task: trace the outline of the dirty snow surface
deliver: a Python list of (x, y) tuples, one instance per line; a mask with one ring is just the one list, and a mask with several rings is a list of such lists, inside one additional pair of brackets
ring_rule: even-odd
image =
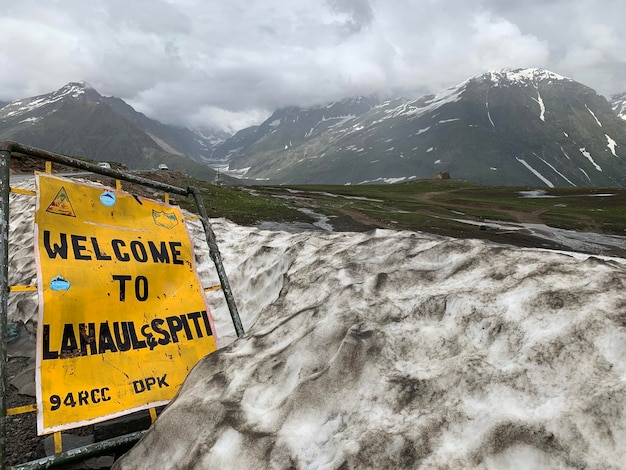
[[(136, 447), (120, 460), (115, 468), (401, 468), (625, 468), (626, 462), (626, 268), (623, 261), (500, 246), (480, 241), (438, 238), (424, 234), (378, 230), (367, 234), (290, 233), (254, 230), (219, 220), (214, 224), (247, 334), (197, 364), (179, 394)], [(218, 304), (214, 316), (226, 317)]]
[[(118, 469), (155, 468), (249, 469), (258, 468), (346, 469), (351, 468), (618, 469), (626, 466), (626, 260), (512, 247), (474, 240), (458, 240), (419, 233), (379, 230), (366, 233), (288, 232), (259, 230), (220, 219), (211, 221), (247, 334), (236, 340), (223, 297), (217, 292), (208, 293), (222, 349), (200, 360), (177, 395), (140, 442), (114, 465)], [(28, 210), (17, 205), (11, 233), (21, 251), (28, 243)], [(198, 268), (206, 287), (217, 283), (217, 276), (206, 251), (198, 251)], [(19, 263), (28, 253), (12, 253), (11, 266), (28, 276), (32, 266)], [(30, 322), (32, 315), (28, 301), (10, 311), (12, 316)], [(204, 234), (197, 220), (188, 223), (200, 248)]]

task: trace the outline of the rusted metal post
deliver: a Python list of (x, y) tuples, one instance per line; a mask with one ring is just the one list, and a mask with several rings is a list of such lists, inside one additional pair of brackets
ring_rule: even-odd
[(33, 470), (46, 469), (65, 464), (79, 461), (91, 457), (97, 456), (119, 448), (129, 446), (134, 444), (142, 438), (146, 431), (139, 431), (132, 433), (70, 450), (57, 454), (14, 466), (11, 470)]
[(186, 189), (151, 180), (129, 173), (113, 169), (102, 168), (95, 164), (67, 156), (31, 147), (11, 141), (4, 141), (0, 143), (0, 150), (7, 150), (10, 152), (15, 152), (54, 162), (72, 167), (126, 181), (139, 184), (166, 192), (181, 195), (186, 197), (189, 193)]
[(220, 253), (217, 244), (215, 235), (211, 227), (208, 216), (204, 207), (201, 196), (196, 187), (189, 187), (188, 191), (193, 197), (197, 206), (199, 215), (205, 231), (207, 243), (209, 247), (209, 253), (215, 265), (226, 301), (233, 323), (237, 336), (240, 337), (244, 335), (244, 331), (226, 273), (223, 266)]
[(8, 282), (8, 254), (9, 214), (9, 198), (10, 188), (9, 184), (10, 172), (10, 151), (0, 150), (0, 459), (0, 469), (5, 470), (6, 452), (6, 402), (7, 380), (6, 368), (7, 362), (7, 320), (9, 287)]

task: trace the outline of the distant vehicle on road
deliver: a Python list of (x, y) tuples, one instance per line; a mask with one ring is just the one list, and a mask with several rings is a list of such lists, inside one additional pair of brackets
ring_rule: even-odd
[(159, 170), (169, 170), (168, 166), (165, 164), (159, 164), (158, 167)]
[(102, 168), (111, 169), (111, 167), (109, 163), (107, 162), (100, 162), (99, 161), (98, 166)]

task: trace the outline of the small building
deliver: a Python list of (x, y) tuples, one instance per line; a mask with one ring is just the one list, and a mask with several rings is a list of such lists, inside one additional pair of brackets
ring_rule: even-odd
[(450, 179), (450, 174), (447, 172), (437, 172), (435, 175), (435, 179), (442, 179), (440, 180), (446, 179)]

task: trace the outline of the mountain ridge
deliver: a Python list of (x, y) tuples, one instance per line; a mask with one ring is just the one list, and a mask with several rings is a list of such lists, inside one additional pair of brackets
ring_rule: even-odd
[[(99, 161), (113, 161), (125, 164), (131, 169), (143, 169), (156, 168), (161, 162), (184, 173), (191, 173), (206, 180), (214, 180), (216, 172), (205, 164), (198, 162), (202, 157), (200, 151), (209, 147), (199, 135), (188, 129), (167, 126), (138, 112), (119, 98), (102, 96), (86, 82), (71, 82), (53, 92), (11, 102), (0, 109), (0, 138), (4, 140), (14, 140), (24, 144), (64, 154), (81, 156)], [(231, 181), (228, 176), (223, 175), (223, 181)]]
[(261, 182), (275, 184), (350, 184), (389, 183), (431, 178), (440, 174), (488, 185), (568, 186), (626, 186), (626, 93), (612, 97), (610, 103), (592, 89), (571, 79), (541, 68), (525, 68), (483, 72), (439, 93), (413, 98), (401, 97), (383, 101), (375, 97), (357, 96), (307, 108), (292, 106), (277, 109), (261, 124), (246, 128), (229, 137), (223, 133), (205, 133), (163, 124), (136, 111), (120, 98), (102, 96), (86, 82), (72, 82), (49, 94), (14, 101), (0, 108), (0, 138), (13, 140), (59, 152), (124, 163), (131, 168), (156, 167), (160, 162), (181, 171), (208, 176), (216, 174), (209, 166), (219, 167), (227, 181), (226, 175), (249, 178), (240, 183)]
[(444, 91), (410, 100), (402, 98), (381, 103), (367, 112), (338, 124), (292, 148), (262, 148), (255, 142), (231, 155), (229, 168), (252, 178), (265, 179), (275, 183), (304, 183), (357, 184), (431, 178), (438, 173), (449, 173), (452, 177), (493, 185), (512, 185), (565, 186), (592, 185), (623, 186), (626, 180), (626, 130), (606, 100), (589, 87), (549, 71), (536, 69), (508, 69), (480, 74)]

